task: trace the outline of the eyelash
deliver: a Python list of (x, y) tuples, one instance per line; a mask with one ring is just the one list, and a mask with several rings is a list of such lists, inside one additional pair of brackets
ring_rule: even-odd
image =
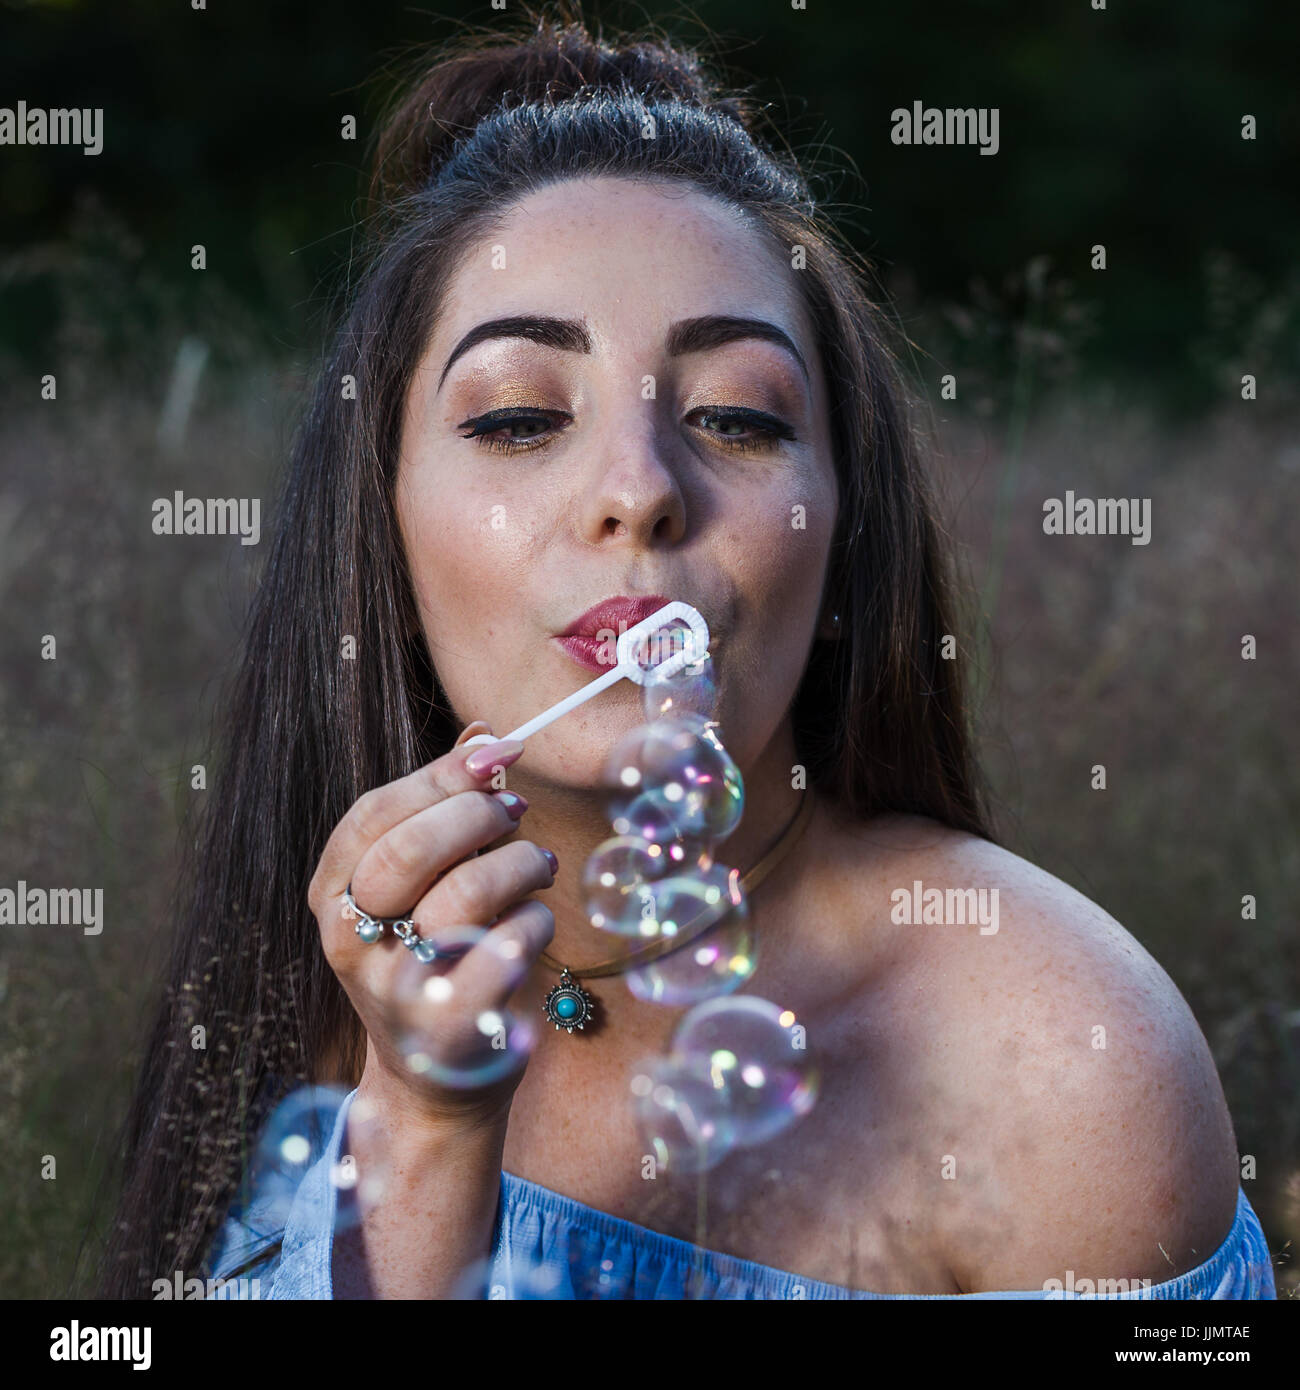
[[(546, 421), (559, 413), (536, 410), (504, 409), (466, 420), (458, 428), (471, 430), (461, 438), (476, 440), (479, 447), (495, 452), (513, 454), (544, 447), (553, 436), (533, 436), (527, 439), (493, 439), (492, 435), (509, 426), (527, 421)], [(793, 441), (796, 437), (792, 428), (780, 420), (761, 412), (744, 409), (701, 408), (691, 413), (725, 423), (740, 423), (760, 431), (762, 438), (738, 440), (734, 437), (712, 434), (716, 442), (727, 451), (742, 453), (762, 452), (776, 448), (779, 441)]]

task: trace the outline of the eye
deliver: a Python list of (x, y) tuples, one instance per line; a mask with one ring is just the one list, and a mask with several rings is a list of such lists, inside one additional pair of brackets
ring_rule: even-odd
[[(475, 440), (480, 447), (505, 454), (517, 453), (545, 446), (555, 434), (555, 421), (563, 422), (571, 417), (559, 412), (502, 408), (465, 420), (456, 428), (467, 431), (460, 437)], [(777, 440), (795, 440), (793, 428), (780, 420), (763, 412), (741, 408), (704, 408), (691, 413), (715, 446), (737, 452), (754, 452), (776, 448)]]
[(778, 440), (794, 440), (796, 437), (792, 428), (784, 422), (763, 412), (740, 408), (706, 408), (692, 412), (712, 441), (725, 449), (741, 452), (751, 452), (776, 448)]
[[(557, 412), (537, 410), (499, 409), (464, 421), (456, 428), (470, 431), (460, 437), (475, 440), (479, 447), (502, 453), (515, 453), (541, 447), (548, 441), (543, 435), (556, 419), (563, 420), (569, 418)], [(509, 433), (519, 426), (527, 432), (522, 435)]]

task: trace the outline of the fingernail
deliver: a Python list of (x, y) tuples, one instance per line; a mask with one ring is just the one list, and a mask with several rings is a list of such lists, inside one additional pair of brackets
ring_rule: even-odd
[(544, 849), (542, 851), (547, 858), (550, 864), (552, 875), (555, 876), (558, 871), (558, 858), (550, 849)]
[(505, 807), (512, 819), (519, 820), (527, 809), (528, 803), (524, 797), (516, 793), (506, 790), (502, 790), (493, 794)]
[(518, 740), (504, 740), (479, 748), (467, 757), (465, 767), (472, 775), (481, 776), (491, 772), (495, 766), (508, 766), (523, 752), (524, 744)]

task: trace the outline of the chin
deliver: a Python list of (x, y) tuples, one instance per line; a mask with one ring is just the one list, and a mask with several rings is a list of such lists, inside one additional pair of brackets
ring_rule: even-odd
[(527, 743), (528, 751), (517, 765), (521, 772), (528, 770), (565, 786), (593, 788), (602, 785), (606, 765), (617, 744), (635, 728), (648, 721), (639, 698), (616, 700), (613, 692), (605, 692), (598, 700), (608, 699), (610, 704), (598, 711), (576, 710), (529, 737)]

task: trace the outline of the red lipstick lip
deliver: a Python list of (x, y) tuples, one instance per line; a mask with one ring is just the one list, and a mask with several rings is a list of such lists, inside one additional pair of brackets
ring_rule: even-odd
[(595, 644), (602, 634), (612, 634), (612, 641), (616, 641), (623, 632), (648, 618), (671, 601), (664, 596), (653, 595), (638, 597), (618, 596), (601, 601), (578, 617), (559, 636), (561, 640), (575, 637), (588, 638)]
[(615, 639), (601, 640), (581, 634), (555, 637), (555, 639), (571, 659), (594, 674), (604, 674), (617, 664), (616, 643)]
[[(554, 638), (573, 661), (597, 675), (604, 674), (617, 665), (617, 641), (623, 633), (652, 616), (672, 600), (659, 595), (634, 597), (620, 596), (604, 600), (577, 618), (567, 630)], [(711, 633), (710, 652), (714, 653), (718, 643)]]

